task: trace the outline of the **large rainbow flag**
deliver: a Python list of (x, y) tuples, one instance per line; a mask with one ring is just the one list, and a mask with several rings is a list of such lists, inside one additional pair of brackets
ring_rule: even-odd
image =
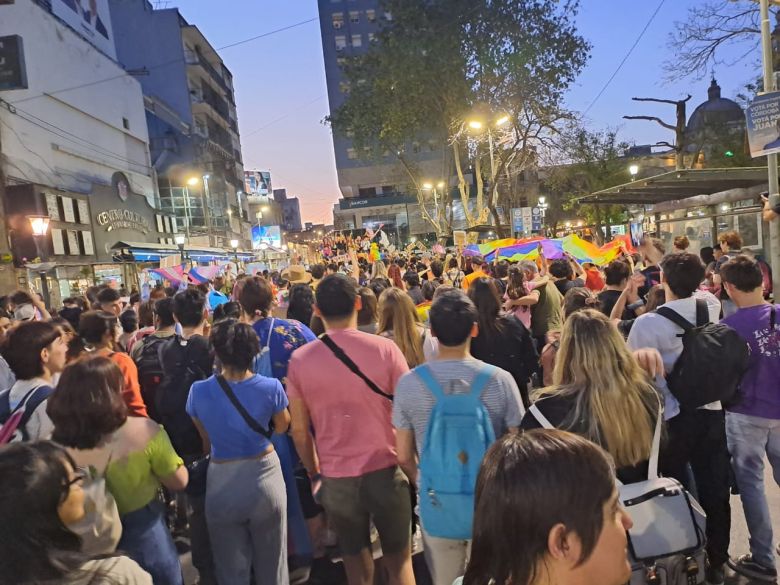
[(538, 237), (526, 239), (503, 239), (476, 245), (468, 245), (464, 250), (464, 256), (482, 255), (487, 261), (491, 262), (496, 259), (518, 262), (525, 260), (535, 260), (539, 257), (538, 248), (540, 244), (545, 257), (549, 259), (563, 258), (565, 253), (569, 253), (581, 262), (589, 262), (599, 265), (605, 265), (613, 260), (620, 254), (621, 248), (625, 248), (631, 254), (634, 250), (629, 236), (617, 236), (610, 242), (600, 247), (573, 234), (563, 238), (551, 239)]

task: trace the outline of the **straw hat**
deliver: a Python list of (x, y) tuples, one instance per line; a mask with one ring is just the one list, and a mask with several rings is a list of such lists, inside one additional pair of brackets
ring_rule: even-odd
[(292, 265), (282, 271), (281, 276), (292, 284), (309, 284), (312, 280), (312, 275), (305, 270), (304, 266), (298, 265)]

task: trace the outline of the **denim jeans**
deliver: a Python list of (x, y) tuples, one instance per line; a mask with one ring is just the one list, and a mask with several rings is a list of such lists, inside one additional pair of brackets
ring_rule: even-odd
[(177, 550), (167, 527), (163, 507), (161, 503), (155, 500), (143, 508), (129, 513), (121, 517), (123, 532), (117, 548), (119, 552), (125, 553), (151, 575), (155, 585), (183, 585), (182, 573)]
[(772, 524), (765, 493), (764, 478), (764, 456), (766, 455), (772, 467), (775, 481), (780, 486), (780, 420), (770, 419), (729, 412), (726, 416), (726, 425), (728, 445), (750, 536), (750, 550), (755, 561), (769, 568), (775, 568)]

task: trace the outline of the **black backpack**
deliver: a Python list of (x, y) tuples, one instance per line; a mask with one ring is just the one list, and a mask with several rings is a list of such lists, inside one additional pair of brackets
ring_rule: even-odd
[(165, 342), (160, 351), (161, 361), (164, 373), (163, 378), (157, 389), (155, 400), (157, 411), (176, 451), (181, 456), (203, 454), (203, 445), (198, 432), (186, 410), (186, 405), (192, 383), (208, 378), (208, 374), (195, 361), (192, 349), (192, 343), (183, 343), (181, 338), (177, 335)]
[(139, 342), (142, 346), (141, 352), (136, 362), (142, 397), (147, 407), (150, 418), (158, 422), (162, 422), (156, 404), (156, 397), (158, 389), (164, 378), (164, 372), (162, 364), (161, 350), (168, 338), (164, 338), (153, 335), (148, 335)]
[(682, 329), (683, 350), (671, 373), (667, 375), (668, 387), (683, 409), (695, 409), (713, 402), (721, 401), (727, 404), (735, 402), (742, 378), (747, 369), (750, 352), (747, 342), (732, 328), (724, 324), (710, 323), (707, 302), (701, 299), (696, 299), (697, 322), (695, 326), (673, 310), (666, 307), (660, 307), (656, 312), (674, 323)]

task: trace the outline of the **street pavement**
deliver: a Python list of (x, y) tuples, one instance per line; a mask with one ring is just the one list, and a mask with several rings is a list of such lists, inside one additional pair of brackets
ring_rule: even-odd
[[(732, 506), (732, 524), (730, 554), (735, 558), (749, 551), (748, 544), (748, 533), (739, 496), (732, 496), (731, 502)], [(780, 491), (771, 474), (771, 469), (767, 462), (765, 473), (765, 483), (776, 543), (780, 540)], [(197, 572), (192, 566), (189, 551), (181, 554), (181, 561), (184, 572), (186, 585), (195, 585), (197, 581)], [(758, 585), (762, 581), (752, 580), (734, 574), (731, 570), (727, 569), (726, 585)], [(342, 585), (346, 582), (340, 579), (324, 585)]]

